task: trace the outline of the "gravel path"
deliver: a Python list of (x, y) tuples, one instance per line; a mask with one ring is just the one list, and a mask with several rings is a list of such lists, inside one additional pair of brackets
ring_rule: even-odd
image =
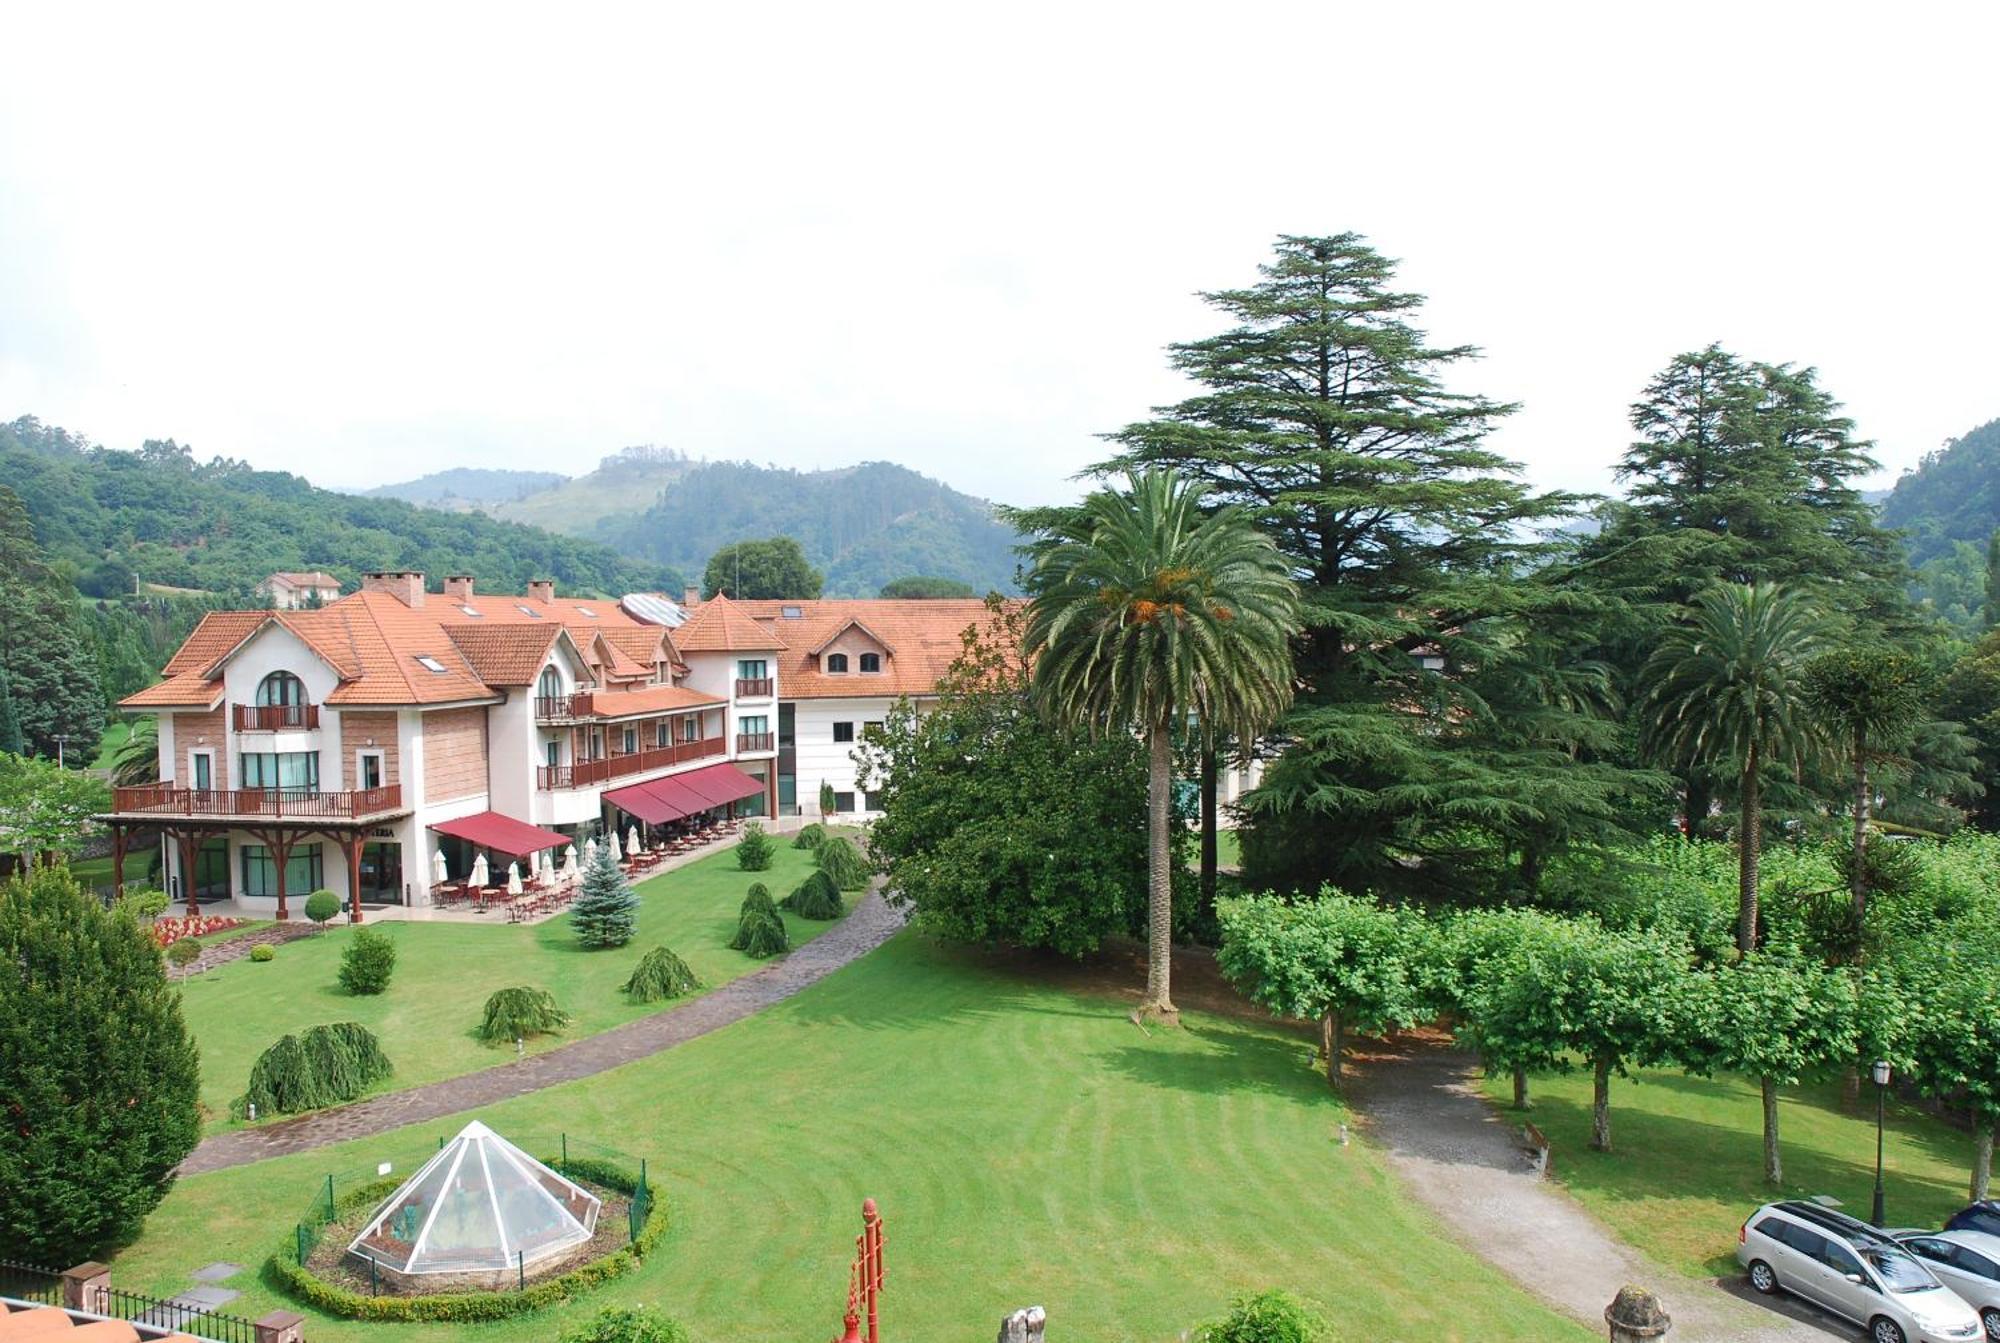
[(1407, 1189), (1470, 1248), (1539, 1297), (1601, 1332), (1604, 1309), (1625, 1283), (1636, 1283), (1656, 1292), (1674, 1323), (1670, 1337), (1678, 1343), (1823, 1343), (1829, 1339), (1856, 1339), (1859, 1333), (1791, 1297), (1762, 1299), (1733, 1277), (1712, 1283), (1680, 1276), (1653, 1263), (1616, 1238), (1567, 1195), (1536, 1176), (1515, 1127), (1487, 1102), (1480, 1091), (1476, 1059), (1419, 1038), (1400, 1037), (1380, 1050), (1356, 1072), (1351, 1094), (1367, 1132), (1385, 1150)]
[(656, 1054), (743, 1019), (784, 1000), (883, 944), (901, 928), (904, 915), (890, 908), (878, 888), (863, 898), (836, 926), (777, 961), (687, 1003), (522, 1060), (286, 1120), (214, 1135), (202, 1141), (179, 1169), (181, 1175), (201, 1174), (368, 1136), (413, 1123), (441, 1118), (596, 1074)]
[(202, 944), (201, 954), (185, 968), (168, 964), (167, 975), (170, 980), (184, 979), (245, 957), (258, 945), (277, 945), (313, 935), (318, 929), (303, 918), (284, 922), (276, 922), (220, 941)]

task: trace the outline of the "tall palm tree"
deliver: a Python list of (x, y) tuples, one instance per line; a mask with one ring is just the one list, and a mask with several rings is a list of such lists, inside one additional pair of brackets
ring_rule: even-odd
[(1698, 597), (1688, 623), (1671, 629), (1646, 665), (1641, 724), (1647, 746), (1676, 765), (1708, 767), (1718, 774), (1734, 771), (1739, 779), (1739, 949), (1747, 955), (1756, 944), (1763, 768), (1774, 763), (1798, 767), (1821, 746), (1821, 734), (1808, 712), (1801, 679), (1805, 664), (1822, 649), (1829, 634), (1826, 622), (1802, 594), (1772, 585), (1728, 584)]
[(1142, 1014), (1171, 1019), (1170, 966), (1172, 883), (1169, 827), (1173, 728), (1193, 714), (1206, 732), (1226, 732), (1247, 743), (1268, 728), (1288, 706), (1292, 692), (1291, 638), (1299, 629), (1299, 597), (1286, 560), (1238, 509), (1203, 512), (1204, 487), (1164, 470), (1129, 475), (1124, 491), (1095, 491), (1079, 508), (1032, 515), (1040, 536), (1030, 547), (1028, 650), (1035, 659), (1034, 686), (1046, 710), (1067, 721), (1106, 731), (1136, 731), (1145, 738), (1149, 759), (1148, 983)]
[(118, 786), (137, 787), (156, 781), (160, 776), (158, 753), (157, 721), (152, 715), (142, 715), (132, 722), (129, 735), (113, 752), (110, 763), (111, 781)]

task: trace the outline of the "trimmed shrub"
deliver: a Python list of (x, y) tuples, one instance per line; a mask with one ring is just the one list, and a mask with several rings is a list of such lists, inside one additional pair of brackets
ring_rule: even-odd
[(582, 889), (572, 908), (571, 922), (582, 946), (593, 949), (613, 948), (629, 943), (634, 935), (638, 898), (606, 845), (599, 847), (583, 876)]
[(846, 912), (840, 891), (831, 877), (823, 870), (815, 870), (783, 901), (783, 907), (804, 918), (820, 921), (838, 919)]
[(572, 1326), (560, 1336), (560, 1343), (689, 1343), (689, 1334), (679, 1323), (648, 1306), (633, 1307), (604, 1306), (596, 1316)]
[(478, 1034), (480, 1038), (489, 1042), (503, 1042), (556, 1031), (569, 1024), (569, 1016), (556, 1003), (552, 995), (545, 989), (523, 986), (497, 990), (487, 1001)]
[(252, 948), (247, 959), (257, 963), (267, 963), (273, 961), (276, 955), (275, 948), (269, 944), (259, 944)]
[(300, 1035), (286, 1035), (262, 1053), (252, 1068), (246, 1093), (230, 1106), (235, 1117), (246, 1117), (253, 1103), (260, 1115), (300, 1113), (352, 1100), (394, 1072), (375, 1035), (358, 1023), (346, 1022), (311, 1027)]
[(1236, 1298), (1228, 1316), (1195, 1332), (1196, 1343), (1336, 1343), (1335, 1336), (1324, 1318), (1302, 1301), (1283, 1290), (1273, 1290)]
[(176, 967), (185, 968), (199, 958), (203, 950), (202, 945), (191, 939), (173, 941), (165, 949), (166, 958)]
[(838, 837), (829, 837), (817, 849), (815, 857), (819, 869), (830, 877), (841, 891), (859, 891), (866, 888), (870, 874), (868, 865), (849, 840)]
[(831, 815), (835, 814), (836, 798), (836, 792), (830, 781), (821, 781), (818, 798), (821, 815)]
[(313, 892), (307, 896), (304, 905), (304, 913), (308, 920), (317, 925), (324, 925), (340, 913), (341, 903), (339, 897), (329, 890), (322, 889)]
[(789, 943), (782, 919), (765, 885), (758, 883), (751, 886), (739, 912), (739, 926), (729, 946), (760, 960), (787, 951)]
[(342, 987), (352, 994), (365, 996), (383, 993), (389, 985), (396, 960), (396, 949), (392, 940), (384, 934), (367, 928), (355, 929), (349, 944), (343, 951), (338, 978)]
[(818, 823), (808, 823), (797, 832), (792, 843), (793, 848), (799, 850), (816, 850), (826, 837), (825, 827)]
[(156, 918), (166, 912), (171, 900), (166, 892), (154, 889), (138, 888), (126, 892), (117, 902), (117, 908), (128, 912), (141, 922)]
[(648, 952), (623, 986), (623, 992), (635, 1001), (650, 1002), (674, 998), (702, 987), (700, 980), (681, 958), (663, 945)]
[(736, 852), (740, 869), (748, 871), (766, 871), (772, 864), (775, 846), (771, 838), (758, 823), (753, 822), (746, 825), (741, 839), (737, 845)]

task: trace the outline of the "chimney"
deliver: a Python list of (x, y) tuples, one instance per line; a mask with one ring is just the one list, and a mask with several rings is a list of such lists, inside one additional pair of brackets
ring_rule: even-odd
[(385, 592), (394, 596), (413, 609), (423, 607), (425, 595), (424, 576), (421, 571), (379, 571), (362, 574), (362, 590)]
[(443, 584), (443, 594), (455, 603), (469, 602), (474, 597), (474, 579), (472, 575), (462, 574), (454, 574), (445, 576)]
[(683, 607), (690, 610), (700, 603), (700, 587), (693, 585), (687, 585), (684, 589), (682, 603)]
[(555, 594), (555, 587), (553, 579), (536, 579), (528, 581), (526, 594), (529, 599), (540, 601), (553, 601)]

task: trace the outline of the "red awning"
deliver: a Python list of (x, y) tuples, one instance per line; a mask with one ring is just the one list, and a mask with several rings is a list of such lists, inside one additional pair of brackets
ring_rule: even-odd
[(669, 777), (653, 781), (646, 786), (653, 795), (668, 804), (679, 808), (683, 815), (691, 816), (703, 813), (718, 805), (705, 795), (686, 787), (682, 777)]
[(716, 805), (725, 805), (741, 799), (761, 795), (765, 790), (764, 783), (732, 764), (718, 764), (705, 767), (677, 779), (698, 793), (714, 798)]
[(658, 793), (656, 781), (612, 790), (604, 794), (605, 801), (650, 826), (684, 818), (688, 813), (687, 809)]
[(469, 816), (434, 824), (430, 828), (440, 833), (465, 840), (477, 846), (518, 857), (569, 844), (571, 840), (562, 834), (532, 826), (492, 811), (486, 811)]

